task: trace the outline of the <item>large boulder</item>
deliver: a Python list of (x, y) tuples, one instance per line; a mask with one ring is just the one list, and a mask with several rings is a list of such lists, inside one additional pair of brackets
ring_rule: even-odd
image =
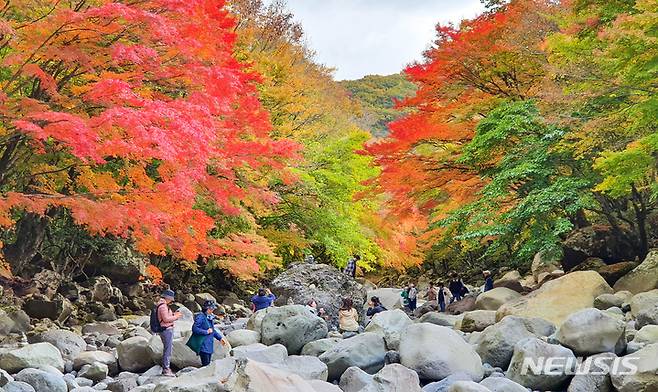
[(501, 319), (507, 315), (515, 315), (527, 317), (536, 317), (545, 319), (559, 325), (571, 314), (579, 310), (592, 307), (595, 298), (602, 294), (612, 293), (612, 289), (596, 271), (581, 271), (571, 273), (546, 283), (539, 289), (527, 295), (511, 301), (498, 308), (497, 319)]
[(561, 325), (557, 330), (556, 337), (561, 345), (572, 349), (576, 354), (585, 356), (605, 352), (611, 352), (619, 354), (626, 348), (625, 335), (625, 322), (600, 310), (592, 308), (588, 308), (577, 312), (569, 316)]
[(287, 350), (284, 346), (277, 344), (270, 346), (266, 346), (260, 343), (250, 345), (237, 347), (231, 350), (231, 355), (236, 358), (243, 358), (253, 360), (264, 363), (272, 364), (281, 363), (288, 357)]
[(329, 350), (343, 340), (340, 338), (326, 338), (307, 343), (302, 349), (301, 355), (308, 356), (314, 356), (318, 357), (325, 352)]
[(41, 333), (34, 338), (34, 343), (41, 342), (46, 342), (51, 344), (58, 348), (64, 358), (68, 358), (72, 359), (85, 349), (87, 344), (81, 336), (71, 331), (59, 329), (52, 329)]
[(423, 315), (418, 321), (422, 323), (430, 323), (438, 325), (447, 327), (454, 328), (456, 324), (460, 323), (463, 317), (459, 315), (453, 315), (445, 313), (439, 312), (430, 312)]
[[(516, 344), (509, 368), (506, 374), (508, 378), (524, 386), (533, 390), (549, 391), (556, 390), (563, 390), (575, 369), (576, 359), (572, 351), (567, 348), (557, 345), (550, 344), (537, 338), (527, 338), (520, 341)], [(556, 366), (562, 366), (550, 372), (544, 372), (544, 364), (547, 358), (553, 358), (556, 362)]]
[(647, 292), (637, 294), (632, 297), (630, 301), (631, 313), (636, 319), (636, 327), (641, 328), (647, 325), (658, 325), (658, 290), (652, 290)]
[(658, 325), (646, 325), (636, 332), (632, 340), (628, 343), (627, 348), (627, 353), (635, 352), (647, 345), (654, 344), (658, 344)]
[(367, 292), (367, 298), (368, 302), (374, 296), (379, 298), (383, 306), (389, 310), (398, 309), (403, 309), (404, 307), (403, 300), (401, 296), (403, 289), (393, 288), (379, 288)]
[(630, 354), (623, 358), (628, 358), (631, 364), (637, 367), (636, 371), (630, 368), (611, 373), (612, 382), (617, 392), (651, 392), (658, 391), (658, 344), (651, 344), (634, 353)]
[(413, 371), (399, 364), (391, 364), (386, 366), (374, 375), (371, 375), (356, 367), (351, 367), (346, 370), (340, 380), (340, 389), (344, 392), (389, 392), (387, 391), (421, 392), (418, 375)]
[(479, 294), (475, 303), (475, 309), (482, 310), (497, 310), (504, 304), (521, 296), (517, 291), (504, 287), (496, 287), (493, 289)]
[(61, 353), (56, 347), (49, 343), (43, 343), (29, 344), (29, 345), (0, 354), (0, 368), (10, 373), (16, 373), (27, 368), (38, 368), (47, 365), (53, 366), (60, 371), (64, 371), (64, 362)]
[(289, 354), (299, 354), (302, 348), (305, 344), (315, 340), (321, 339), (327, 337), (328, 329), (325, 320), (324, 320), (310, 312), (305, 306), (299, 305), (288, 305), (279, 307), (272, 307), (264, 310), (265, 313), (260, 326), (260, 334), (262, 343), (269, 345), (280, 343), (288, 349)]
[(504, 377), (500, 377), (490, 376), (481, 381), (480, 384), (485, 387), (492, 392), (528, 392), (528, 389), (517, 383)]
[(617, 281), (614, 286), (615, 291), (620, 291), (624, 290), (629, 291), (635, 294), (656, 289), (658, 289), (658, 250), (654, 250), (649, 252), (642, 263)]
[(3, 386), (2, 391), (7, 392), (36, 392), (34, 388), (31, 385), (21, 381), (12, 381)]
[(361, 310), (366, 303), (366, 291), (361, 284), (332, 266), (325, 264), (298, 263), (293, 265), (274, 279), (271, 283), (270, 287), (277, 296), (276, 305), (284, 305), (291, 301), (295, 304), (305, 304), (312, 299), (317, 303), (318, 308), (323, 308), (331, 318), (330, 323), (337, 326), (338, 311), (341, 305), (341, 299), (346, 297), (352, 299), (357, 310)]
[[(6, 310), (0, 309), (0, 336), (4, 336), (10, 333), (23, 333), (28, 332), (32, 328), (30, 324), (30, 318), (23, 310), (19, 309)], [(0, 285), (0, 296), (2, 296), (2, 290)]]
[(376, 333), (383, 337), (389, 350), (398, 350), (401, 333), (413, 322), (405, 312), (399, 309), (389, 310), (376, 314), (370, 321), (364, 331)]
[(328, 366), (317, 357), (313, 356), (303, 356), (291, 355), (293, 356), (288, 356), (280, 363), (271, 364), (272, 366), (298, 375), (306, 380), (314, 380), (327, 381), (328, 375)]
[(520, 273), (516, 270), (512, 270), (507, 272), (501, 277), (494, 281), (494, 287), (497, 288), (502, 287), (510, 289), (520, 293), (524, 291), (523, 283), (521, 283), (523, 279)]
[(475, 310), (476, 295), (468, 295), (461, 300), (453, 302), (446, 307), (446, 313), (453, 315), (460, 315), (466, 312), (470, 311)]
[(146, 370), (154, 364), (149, 348), (149, 339), (140, 336), (136, 336), (124, 340), (117, 346), (117, 353), (119, 365), (123, 371), (138, 372)]
[[(187, 337), (173, 340), (171, 363), (173, 367), (180, 369), (188, 367), (197, 367), (201, 366), (200, 358), (186, 345)], [(154, 336), (148, 341), (147, 350), (151, 359), (152, 363), (161, 363), (163, 354), (163, 344), (159, 336)], [(222, 357), (217, 355), (215, 357), (217, 358)]]
[(594, 225), (577, 229), (571, 232), (563, 242), (563, 254), (562, 265), (565, 271), (570, 270), (584, 261), (589, 257), (594, 257), (599, 258), (608, 263), (614, 263), (623, 260), (631, 260), (635, 258), (636, 254), (636, 247), (631, 243), (622, 239), (616, 234), (611, 226), (599, 225)]
[[(610, 370), (618, 357), (612, 353), (606, 352), (589, 357), (586, 361), (590, 362), (589, 368), (582, 372), (577, 373), (570, 382), (567, 392), (614, 392), (610, 376)], [(600, 366), (602, 364), (605, 366)]]
[(185, 373), (176, 378), (165, 381), (155, 387), (154, 392), (221, 392), (225, 391), (250, 392), (266, 391), (271, 392), (340, 392), (340, 389), (320, 380), (306, 380), (294, 373), (252, 360), (227, 358), (212, 363), (204, 368)]
[(417, 323), (409, 326), (402, 335), (399, 348), (401, 364), (417, 372), (420, 378), (426, 380), (440, 380), (453, 373), (462, 372), (469, 374), (473, 381), (479, 382), (483, 376), (483, 371), (481, 359), (471, 346), (462, 339), (458, 333), (449, 328), (427, 323)]
[(595, 298), (593, 306), (597, 309), (604, 310), (608, 309), (612, 307), (616, 307), (621, 308), (624, 302), (624, 299), (614, 294), (603, 294)]
[(479, 384), (472, 381), (457, 381), (448, 388), (447, 392), (491, 392), (489, 389)]
[(34, 296), (27, 298), (23, 305), (23, 309), (30, 317), (40, 319), (46, 318), (55, 321), (63, 322), (72, 314), (73, 307), (70, 301), (59, 294), (57, 294), (51, 299), (41, 296)]
[(86, 351), (78, 354), (74, 359), (73, 364), (73, 368), (76, 370), (80, 370), (83, 366), (88, 365), (92, 365), (95, 363), (101, 363), (107, 365), (109, 369), (110, 374), (116, 373), (118, 366), (116, 358), (114, 354), (103, 351)]
[(28, 368), (21, 370), (15, 377), (15, 381), (24, 382), (32, 386), (38, 392), (44, 391), (53, 392), (68, 392), (68, 387), (61, 374), (55, 374), (39, 369)]
[(369, 332), (365, 332), (351, 338), (343, 340), (330, 349), (319, 356), (320, 360), (327, 364), (329, 371), (329, 381), (338, 380), (345, 370), (352, 366), (356, 366), (369, 373), (374, 373), (380, 370), (384, 366), (386, 350), (385, 342), (382, 336), (378, 334)]
[(102, 247), (98, 252), (94, 252), (97, 258), (88, 263), (85, 268), (86, 273), (90, 276), (94, 276), (105, 275), (114, 282), (119, 283), (133, 283), (137, 281), (145, 275), (145, 269), (148, 262), (148, 258), (133, 249), (126, 241), (114, 239), (111, 241), (107, 241), (103, 243)]
[(460, 326), (460, 330), (464, 332), (478, 332), (482, 331), (489, 326), (494, 324), (496, 321), (496, 312), (493, 310), (475, 310), (464, 313)]
[(231, 346), (235, 348), (236, 347), (248, 345), (260, 342), (260, 334), (259, 332), (246, 329), (240, 329), (229, 332), (226, 337)]
[(515, 316), (507, 316), (497, 323), (485, 329), (480, 336), (475, 347), (483, 362), (506, 370), (509, 365), (513, 355), (515, 345), (522, 339), (533, 337), (544, 337), (552, 335), (557, 328), (551, 323), (542, 319), (536, 318), (527, 318)]

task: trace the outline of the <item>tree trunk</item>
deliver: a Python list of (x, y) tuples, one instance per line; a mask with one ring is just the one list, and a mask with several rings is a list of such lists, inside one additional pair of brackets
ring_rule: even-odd
[(33, 213), (27, 213), (16, 223), (16, 241), (12, 244), (6, 246), (4, 252), (6, 259), (10, 262), (13, 271), (15, 275), (19, 275), (24, 269), (35, 257), (38, 253), (44, 240), (49, 217), (45, 216), (41, 216)]

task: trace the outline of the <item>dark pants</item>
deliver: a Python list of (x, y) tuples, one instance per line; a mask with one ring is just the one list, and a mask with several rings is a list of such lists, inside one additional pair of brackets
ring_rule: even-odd
[(408, 306), (411, 311), (415, 310), (417, 306), (417, 298), (412, 299), (414, 300), (410, 299), (408, 301)]
[(441, 312), (445, 312), (446, 307), (445, 302), (440, 302), (438, 303), (440, 311)]
[(212, 353), (208, 353), (200, 352), (199, 354), (201, 359), (202, 365), (202, 366), (206, 366), (210, 364), (212, 357), (213, 354)]
[(162, 369), (170, 369), (170, 365), (172, 353), (173, 345), (173, 328), (168, 328), (163, 331), (159, 333), (161, 339), (163, 344), (163, 348)]
[(462, 295), (458, 294), (456, 295), (455, 295), (450, 299), (450, 303), (452, 303), (456, 301), (460, 301), (462, 299)]

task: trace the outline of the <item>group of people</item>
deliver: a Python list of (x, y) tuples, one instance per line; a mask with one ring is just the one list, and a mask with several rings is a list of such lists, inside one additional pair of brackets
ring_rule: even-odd
[[(436, 301), (440, 312), (445, 312), (447, 305), (462, 299), (470, 292), (461, 279), (457, 274), (453, 273), (451, 277), (447, 288), (442, 281), (437, 282), (436, 285), (432, 282), (429, 283), (429, 287), (425, 293), (425, 297), (427, 301)], [(413, 312), (417, 307), (417, 303), (418, 291), (413, 283), (409, 283), (405, 289), (401, 293), (405, 307)]]
[[(225, 318), (225, 313), (223, 309), (218, 309), (218, 305), (214, 301), (208, 300), (203, 303), (201, 312), (195, 315), (192, 327), (192, 334), (186, 343), (200, 358), (203, 367), (210, 363), (214, 350), (214, 340), (218, 340), (223, 345), (227, 344), (225, 339), (219, 331), (215, 329), (215, 318)], [(158, 333), (163, 343), (162, 374), (165, 376), (175, 376), (171, 369), (171, 358), (173, 349), (174, 327), (174, 323), (183, 316), (181, 312), (173, 312), (169, 305), (175, 300), (175, 293), (171, 290), (164, 290), (160, 299), (153, 310), (151, 316), (151, 327), (152, 331)]]

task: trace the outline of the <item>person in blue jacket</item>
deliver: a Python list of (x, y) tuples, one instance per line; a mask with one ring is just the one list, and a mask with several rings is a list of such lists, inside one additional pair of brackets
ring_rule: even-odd
[(197, 314), (195, 317), (192, 329), (193, 334), (198, 335), (205, 336), (202, 342), (199, 353), (201, 360), (203, 366), (207, 366), (211, 361), (214, 350), (214, 339), (219, 340), (221, 344), (225, 346), (226, 342), (220, 332), (216, 331), (214, 325), (214, 321), (215, 317), (214, 312), (217, 308), (217, 304), (213, 301), (205, 301), (202, 307), (202, 312)]
[(486, 270), (482, 272), (485, 279), (484, 292), (489, 291), (493, 289), (494, 287), (494, 283), (493, 278), (490, 271)]
[(277, 298), (269, 289), (264, 288), (260, 288), (257, 293), (257, 294), (253, 296), (251, 301), (252, 303), (252, 311), (255, 312), (260, 310), (265, 309), (273, 305)]

